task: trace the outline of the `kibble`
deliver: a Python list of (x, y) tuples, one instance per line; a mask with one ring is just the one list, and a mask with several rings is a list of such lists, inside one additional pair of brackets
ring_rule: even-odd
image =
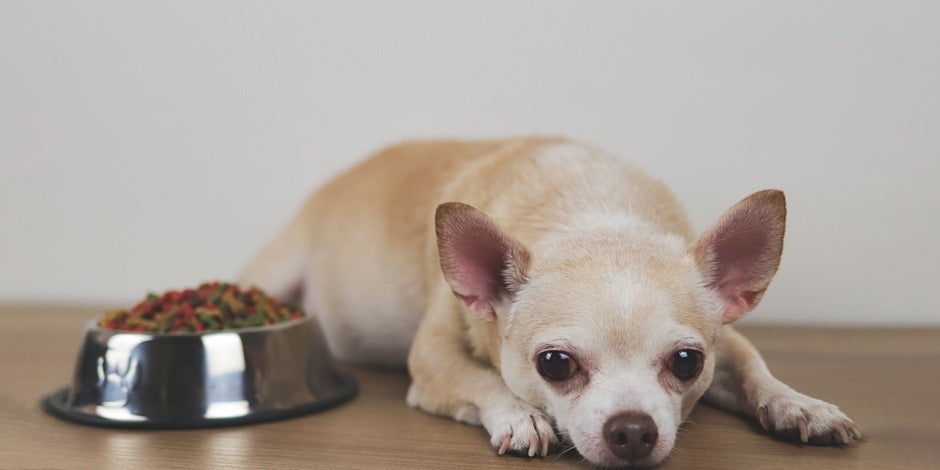
[(110, 310), (97, 322), (100, 327), (114, 330), (158, 333), (217, 331), (270, 325), (305, 317), (304, 311), (284, 303), (255, 287), (244, 290), (237, 285), (224, 282), (207, 282), (194, 289), (171, 290), (160, 295), (153, 293), (129, 310)]

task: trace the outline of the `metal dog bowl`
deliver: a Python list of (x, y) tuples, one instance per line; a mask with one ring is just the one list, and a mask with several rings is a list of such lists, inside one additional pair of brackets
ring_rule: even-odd
[(175, 333), (157, 334), (116, 331), (98, 327), (95, 319), (89, 322), (76, 366), (72, 385), (44, 397), (43, 406), (46, 411), (61, 418), (85, 424), (127, 428), (187, 428), (242, 424), (279, 419), (317, 411), (340, 403), (356, 394), (356, 381), (335, 368), (316, 319), (312, 316), (275, 325), (202, 333)]

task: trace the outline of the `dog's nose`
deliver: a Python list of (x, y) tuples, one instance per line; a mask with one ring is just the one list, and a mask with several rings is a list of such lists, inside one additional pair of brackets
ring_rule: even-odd
[(603, 427), (603, 435), (608, 446), (615, 455), (632, 463), (647, 457), (651, 452), (658, 438), (658, 429), (650, 416), (644, 413), (634, 412), (626, 412), (610, 417)]

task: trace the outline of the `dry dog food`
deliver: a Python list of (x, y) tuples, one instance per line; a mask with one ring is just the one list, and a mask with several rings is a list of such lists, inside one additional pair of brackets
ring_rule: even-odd
[(158, 333), (177, 332), (200, 332), (252, 327), (274, 324), (303, 317), (305, 313), (294, 307), (283, 303), (254, 287), (244, 290), (235, 285), (222, 282), (202, 283), (197, 289), (171, 290), (159, 295), (152, 293), (130, 310), (113, 310), (106, 313), (97, 324), (101, 327), (115, 330)]

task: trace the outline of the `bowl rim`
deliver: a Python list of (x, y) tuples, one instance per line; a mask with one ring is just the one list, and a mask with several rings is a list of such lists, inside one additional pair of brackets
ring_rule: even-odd
[(87, 321), (85, 331), (89, 333), (125, 334), (146, 336), (153, 337), (176, 337), (201, 336), (224, 333), (246, 333), (272, 331), (293, 327), (305, 323), (312, 322), (318, 325), (316, 317), (305, 313), (303, 317), (266, 325), (238, 328), (230, 328), (218, 330), (210, 330), (199, 332), (182, 331), (176, 332), (164, 332), (132, 331), (106, 328), (98, 325), (102, 315), (97, 315)]

